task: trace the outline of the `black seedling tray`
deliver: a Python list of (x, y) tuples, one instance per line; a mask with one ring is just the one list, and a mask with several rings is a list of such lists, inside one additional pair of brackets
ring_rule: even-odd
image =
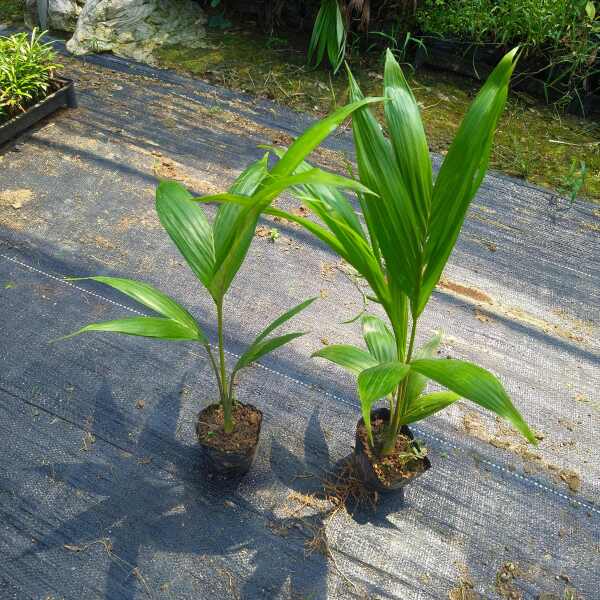
[(72, 108), (77, 108), (77, 103), (73, 81), (66, 79), (55, 79), (61, 86), (58, 90), (52, 93), (23, 113), (17, 116), (0, 126), (0, 145), (10, 141), (41, 120), (64, 106)]

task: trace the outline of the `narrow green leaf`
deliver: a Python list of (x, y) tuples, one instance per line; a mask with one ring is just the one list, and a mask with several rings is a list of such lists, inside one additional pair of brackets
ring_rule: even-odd
[(204, 340), (198, 337), (197, 333), (182, 324), (167, 318), (151, 317), (136, 317), (90, 324), (73, 333), (58, 339), (64, 340), (86, 332), (109, 332), (175, 341), (189, 340), (190, 341), (200, 341), (204, 344)]
[(201, 330), (196, 321), (189, 312), (168, 296), (148, 284), (128, 279), (102, 276), (92, 276), (94, 277), (66, 278), (70, 281), (93, 280), (112, 287), (116, 289), (137, 301), (154, 311), (172, 320), (177, 322), (186, 328), (199, 340), (204, 344), (208, 343), (208, 338)]
[(387, 363), (397, 360), (397, 350), (394, 336), (385, 323), (379, 318), (371, 315), (367, 315), (362, 318), (362, 334), (371, 355), (380, 363)]
[[(215, 264), (220, 266), (231, 247), (232, 240), (243, 233), (238, 230), (239, 224), (238, 217), (242, 209), (241, 205), (229, 203), (221, 203), (218, 209), (212, 226), (215, 252)], [(252, 164), (241, 173), (229, 190), (231, 193), (251, 197), (268, 175), (268, 152), (261, 159)], [(251, 231), (249, 235), (250, 243), (255, 231)]]
[(319, 121), (310, 127), (298, 138), (294, 141), (285, 154), (276, 164), (271, 171), (272, 176), (287, 176), (294, 172), (298, 166), (302, 163), (313, 150), (356, 110), (366, 105), (381, 101), (381, 98), (365, 98), (358, 101), (353, 102), (338, 109), (323, 119)]
[(350, 345), (328, 345), (312, 354), (312, 358), (320, 357), (328, 360), (341, 366), (353, 374), (358, 375), (363, 371), (377, 365), (377, 361), (372, 357), (370, 353), (360, 348)]
[(486, 370), (472, 363), (454, 359), (419, 359), (411, 362), (410, 368), (424, 375), (437, 382), (463, 397), (472, 401), (506, 419), (533, 444), (537, 444), (537, 440), (515, 407), (498, 379)]
[(419, 421), (447, 407), (460, 399), (460, 395), (449, 391), (436, 392), (416, 398), (408, 407), (407, 412), (401, 417), (401, 424), (408, 424)]
[(498, 122), (505, 105), (510, 79), (516, 64), (517, 48), (504, 56), (487, 80), (470, 107), (446, 156), (436, 179), (433, 192), (431, 210), (431, 220), (427, 242), (423, 282), (415, 312), (421, 314), (441, 274), (459, 235), (467, 210), (479, 187), (487, 170), (493, 140)]
[(234, 373), (248, 366), (252, 363), (255, 362), (265, 355), (286, 344), (293, 340), (306, 334), (306, 332), (293, 332), (286, 334), (266, 339), (254, 343), (240, 358), (237, 362), (233, 371)]
[(255, 340), (255, 343), (261, 341), (271, 333), (313, 303), (318, 297), (313, 297), (300, 303), (277, 318), (271, 323), (259, 334)]

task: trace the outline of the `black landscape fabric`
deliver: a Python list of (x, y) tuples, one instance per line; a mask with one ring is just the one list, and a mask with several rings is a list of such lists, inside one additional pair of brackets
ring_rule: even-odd
[[(286, 144), (311, 122), (306, 116), (168, 73), (109, 57), (96, 57), (84, 63), (68, 60), (69, 76), (77, 81), (80, 108), (63, 111), (0, 152), (0, 599), (285, 598), (462, 598), (472, 587), (484, 598), (507, 598), (514, 590), (526, 598), (573, 589), (586, 600), (597, 599), (600, 581), (599, 339), (600, 218), (595, 207), (578, 201), (573, 207), (549, 192), (490, 173), (471, 209), (456, 250), (422, 320), (419, 343), (440, 328), (446, 335), (441, 354), (473, 360), (497, 373), (541, 440), (539, 448), (526, 447), (508, 427), (466, 402), (414, 428), (428, 447), (433, 467), (400, 497), (382, 498), (376, 511), (330, 512), (328, 504), (316, 499), (329, 472), (351, 452), (358, 409), (353, 380), (335, 367), (308, 357), (325, 343), (359, 341), (358, 325), (341, 325), (360, 310), (363, 301), (345, 267), (321, 245), (287, 223), (264, 220), (248, 258), (226, 300), (226, 347), (236, 355), (274, 315), (313, 295), (321, 298), (289, 326), (311, 332), (242, 375), (237, 395), (264, 411), (263, 432), (255, 466), (245, 479), (227, 484), (205, 476), (193, 430), (199, 409), (216, 398), (210, 370), (200, 347), (99, 334), (49, 343), (91, 321), (126, 316), (143, 309), (112, 291), (89, 282), (67, 283), (64, 275), (108, 274), (142, 279), (173, 295), (193, 312), (212, 337), (215, 321), (212, 305), (159, 224), (152, 205), (158, 179), (178, 179), (197, 195), (222, 191), (249, 162), (261, 156), (260, 144)], [(350, 135), (342, 130), (314, 158), (325, 167), (342, 169), (342, 155), (352, 158)], [(281, 205), (297, 209), (298, 201), (284, 196)], [(275, 226), (281, 235), (275, 242), (266, 233)]]

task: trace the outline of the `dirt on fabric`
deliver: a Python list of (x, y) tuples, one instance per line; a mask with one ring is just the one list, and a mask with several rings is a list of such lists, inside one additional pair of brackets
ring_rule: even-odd
[(245, 451), (255, 446), (258, 442), (262, 417), (260, 411), (248, 405), (236, 404), (232, 412), (235, 427), (231, 433), (224, 433), (224, 414), (222, 406), (214, 404), (201, 411), (198, 423), (198, 436), (201, 443), (221, 451), (230, 452)]
[[(363, 424), (358, 426), (358, 434), (363, 444), (364, 450), (377, 476), (383, 485), (390, 487), (401, 480), (412, 479), (425, 471), (425, 463), (423, 459), (419, 459), (413, 456), (411, 451), (412, 441), (406, 436), (401, 434), (397, 435), (394, 452), (386, 456), (375, 455), (369, 443), (367, 431)], [(379, 448), (383, 445), (386, 422), (382, 418), (377, 418), (372, 421), (372, 429), (375, 448)]]

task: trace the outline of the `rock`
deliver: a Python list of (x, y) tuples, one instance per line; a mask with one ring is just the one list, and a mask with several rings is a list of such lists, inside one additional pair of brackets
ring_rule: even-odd
[(85, 3), (85, 0), (48, 0), (48, 8), (47, 27), (52, 30), (71, 32), (75, 30), (78, 18)]
[(47, 4), (38, 0), (26, 0), (25, 7), (25, 21), (31, 27), (40, 26), (44, 29), (67, 32), (72, 32), (75, 30), (77, 21), (86, 0), (47, 0)]
[(172, 0), (168, 2), (161, 0), (87, 0), (79, 17), (73, 37), (67, 42), (67, 49), (74, 54), (79, 55), (91, 52), (100, 52), (111, 51), (117, 55), (153, 64), (153, 52), (163, 46), (182, 44), (189, 48), (204, 47), (206, 18), (198, 3), (191, 0)]

